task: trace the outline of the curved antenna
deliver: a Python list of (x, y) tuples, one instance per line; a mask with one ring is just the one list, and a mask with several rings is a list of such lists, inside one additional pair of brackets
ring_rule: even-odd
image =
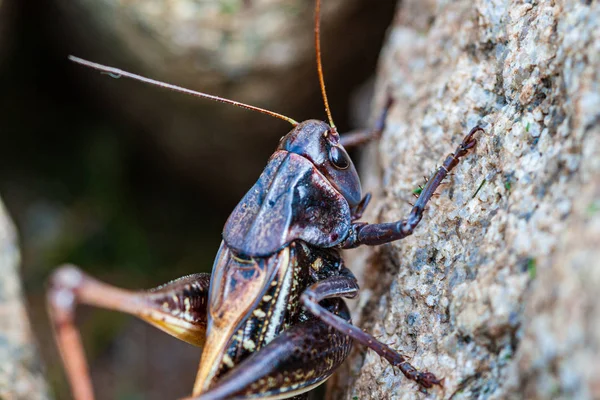
[(255, 111), (287, 121), (294, 126), (298, 126), (298, 122), (288, 117), (281, 114), (247, 104), (192, 90), (148, 78), (135, 74), (115, 68), (92, 62), (70, 55), (67, 57), (72, 61), (90, 68), (98, 70), (114, 78), (125, 77), (178, 92), (185, 93), (194, 96), (208, 99), (219, 102), (233, 105), (242, 108)]
[(322, 67), (321, 52), (320, 39), (320, 18), (321, 0), (316, 0), (315, 11), (315, 44), (317, 60), (317, 66), (321, 90), (322, 96), (324, 101), (325, 107), (330, 126), (332, 127), (335, 132), (336, 129), (332, 117), (326, 92), (324, 79)]

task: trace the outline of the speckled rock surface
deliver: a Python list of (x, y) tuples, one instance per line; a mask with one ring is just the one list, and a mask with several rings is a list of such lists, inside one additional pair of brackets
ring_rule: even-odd
[(13, 225), (8, 216), (1, 201), (0, 204), (0, 400), (42, 400), (48, 398), (46, 385), (40, 368), (40, 364), (35, 346), (32, 342), (29, 323), (23, 302), (18, 268), (20, 259)]
[(445, 386), (424, 393), (372, 352), (359, 347), (330, 385), (329, 399), (460, 399), (547, 398), (600, 399), (600, 128), (600, 4), (587, 1), (428, 1), (408, 0), (401, 3), (381, 59), (374, 114), (388, 89), (395, 99), (384, 136), (377, 149), (372, 148), (363, 163), (369, 187), (375, 192), (375, 200), (365, 221), (395, 221), (407, 215), (412, 192), (472, 126), (482, 122), (486, 130), (474, 151), (464, 160), (428, 208), (413, 237), (363, 253), (347, 252), (348, 265), (363, 276), (363, 290), (355, 314), (355, 322), (410, 357), (414, 365), (445, 378)]

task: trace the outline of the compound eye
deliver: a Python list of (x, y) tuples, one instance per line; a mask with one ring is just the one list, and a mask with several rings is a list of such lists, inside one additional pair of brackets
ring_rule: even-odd
[(349, 167), (350, 162), (346, 154), (340, 148), (336, 146), (331, 146), (329, 153), (329, 158), (333, 165), (338, 169), (343, 170)]

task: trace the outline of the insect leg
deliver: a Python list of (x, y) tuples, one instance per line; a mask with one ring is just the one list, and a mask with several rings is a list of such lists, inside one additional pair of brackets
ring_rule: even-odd
[[(220, 378), (215, 384), (206, 391), (185, 400), (237, 400), (263, 398), (284, 398), (303, 399), (303, 393), (310, 390), (324, 382), (346, 358), (351, 349), (352, 341), (347, 335), (332, 328), (326, 323), (311, 316), (307, 320), (289, 328), (264, 347), (254, 353)], [(350, 320), (349, 312), (342, 299), (333, 299), (325, 306), (343, 320)]]
[(465, 137), (454, 153), (449, 154), (444, 162), (427, 182), (414, 205), (410, 213), (406, 219), (391, 223), (372, 224), (358, 223), (352, 225), (351, 232), (347, 239), (340, 246), (343, 248), (351, 248), (363, 245), (378, 245), (401, 239), (412, 234), (414, 230), (422, 218), (425, 207), (435, 192), (438, 187), (451, 170), (459, 163), (460, 158), (466, 155), (469, 149), (473, 148), (476, 144), (475, 133), (484, 130), (478, 126), (470, 131)]
[(358, 130), (349, 132), (341, 135), (340, 140), (343, 147), (346, 148), (356, 147), (364, 144), (368, 142), (380, 138), (385, 127), (385, 123), (389, 109), (390, 109), (393, 102), (391, 96), (389, 96), (387, 101), (381, 114), (377, 120), (374, 129), (370, 130)]
[(351, 216), (352, 222), (361, 218), (369, 203), (371, 199), (371, 193), (366, 193), (365, 195), (355, 209), (352, 210), (352, 214)]
[(340, 135), (340, 142), (344, 148), (348, 149), (360, 146), (376, 139), (380, 138), (383, 131), (383, 127), (380, 129), (376, 128), (371, 130), (362, 129), (358, 130), (354, 130)]
[[(393, 102), (391, 96), (389, 96), (385, 106), (380, 116), (377, 121), (373, 130), (359, 130), (346, 133), (340, 136), (341, 145), (346, 148), (356, 147), (376, 139), (380, 138), (384, 130), (388, 112)], [(354, 210), (352, 210), (352, 221), (360, 219), (365, 210), (371, 198), (371, 194), (368, 192)]]
[(335, 315), (324, 308), (319, 303), (325, 299), (341, 297), (354, 297), (358, 292), (359, 288), (355, 278), (349, 272), (343, 275), (331, 277), (316, 283), (307, 288), (301, 296), (301, 301), (304, 307), (317, 317), (330, 326), (373, 350), (379, 355), (384, 358), (394, 367), (398, 367), (407, 378), (416, 382), (424, 388), (429, 388), (435, 385), (441, 385), (441, 381), (436, 378), (434, 374), (426, 371), (422, 372), (413, 367), (401, 354), (349, 322)]
[(149, 291), (134, 292), (114, 287), (98, 281), (72, 266), (64, 266), (53, 274), (47, 296), (50, 316), (59, 350), (64, 363), (68, 379), (70, 383), (74, 399), (79, 400), (90, 400), (94, 398), (91, 381), (80, 336), (74, 320), (76, 304), (81, 303), (128, 313), (137, 316), (180, 339), (196, 345), (201, 345), (205, 338), (208, 290), (210, 279), (210, 274), (198, 274), (184, 277)]

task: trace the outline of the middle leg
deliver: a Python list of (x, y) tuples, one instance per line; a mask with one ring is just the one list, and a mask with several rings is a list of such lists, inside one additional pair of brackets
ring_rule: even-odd
[(349, 322), (335, 315), (319, 304), (323, 300), (330, 298), (349, 297), (355, 297), (358, 293), (359, 288), (355, 278), (349, 272), (342, 275), (329, 278), (311, 285), (301, 296), (301, 301), (304, 307), (314, 315), (333, 328), (375, 351), (378, 355), (384, 358), (394, 367), (398, 367), (405, 376), (425, 388), (430, 388), (434, 385), (442, 385), (442, 380), (437, 379), (434, 374), (426, 371), (419, 371), (408, 362), (404, 356)]

